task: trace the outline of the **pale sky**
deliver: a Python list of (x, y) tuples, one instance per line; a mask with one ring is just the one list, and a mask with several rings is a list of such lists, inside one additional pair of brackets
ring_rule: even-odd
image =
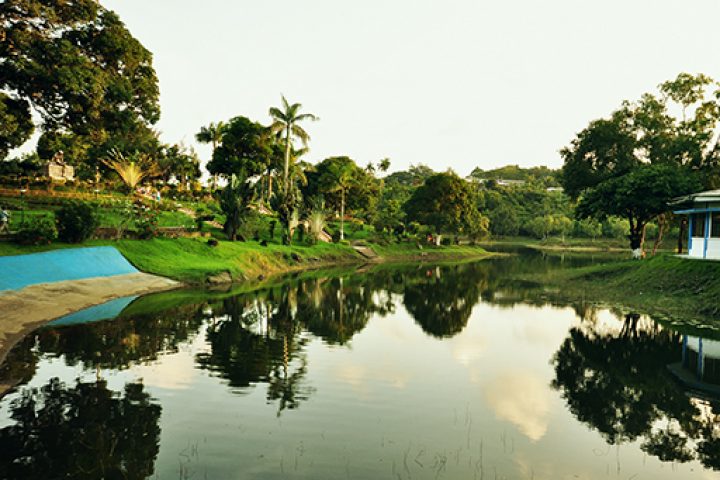
[(134, 35), (154, 54), (154, 64), (160, 80), (162, 116), (158, 126), (164, 142), (182, 142), (195, 147), (204, 161), (210, 157), (210, 147), (195, 144), (194, 135), (202, 125), (240, 115), (269, 124), (268, 107), (279, 105), (281, 92), (322, 120), (304, 125), (312, 138), (308, 160), (314, 163), (332, 155), (349, 155), (362, 165), (389, 157), (394, 171), (422, 162), (437, 170), (453, 169), (464, 176), (475, 167), (490, 168), (508, 164), (561, 166), (558, 153), (589, 121), (609, 114), (624, 99), (634, 99), (681, 72), (702, 72), (720, 80), (720, 1), (716, 0), (545, 0), (478, 1), (466, 0), (274, 0), (194, 0), (100, 0), (103, 5), (117, 12)]

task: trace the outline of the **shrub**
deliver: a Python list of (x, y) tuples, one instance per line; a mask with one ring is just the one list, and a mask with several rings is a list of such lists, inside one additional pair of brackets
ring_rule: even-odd
[(32, 218), (23, 225), (16, 234), (16, 242), (23, 245), (41, 245), (48, 244), (57, 239), (58, 234), (54, 222), (51, 217), (43, 216)]
[(136, 212), (136, 223), (138, 238), (143, 239), (149, 239), (158, 236), (159, 231), (158, 220), (158, 213), (157, 211), (146, 206), (141, 203), (137, 203), (134, 208)]
[(69, 243), (80, 243), (88, 239), (95, 231), (99, 225), (99, 219), (96, 208), (87, 203), (74, 201), (67, 203), (56, 212), (56, 216), (57, 232), (59, 240)]

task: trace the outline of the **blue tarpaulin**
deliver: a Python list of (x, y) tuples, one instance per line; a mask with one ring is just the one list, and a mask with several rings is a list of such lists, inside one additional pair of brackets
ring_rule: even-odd
[(59, 250), (41, 253), (13, 256), (0, 257), (0, 290), (17, 290), (30, 285), (99, 277), (105, 277), (135, 273), (139, 272), (113, 247), (90, 247), (84, 248)]

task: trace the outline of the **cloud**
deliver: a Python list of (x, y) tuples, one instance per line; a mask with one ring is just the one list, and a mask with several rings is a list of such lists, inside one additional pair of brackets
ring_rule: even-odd
[(548, 417), (550, 409), (550, 395), (549, 388), (544, 381), (532, 372), (517, 371), (502, 373), (484, 385), (486, 402), (493, 410), (498, 418), (512, 423), (527, 437), (532, 441), (539, 441), (547, 431), (549, 421)]

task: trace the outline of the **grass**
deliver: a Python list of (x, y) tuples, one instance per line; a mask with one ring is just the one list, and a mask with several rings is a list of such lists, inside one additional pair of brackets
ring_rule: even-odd
[[(57, 249), (108, 245), (116, 247), (128, 260), (140, 270), (194, 284), (204, 283), (208, 277), (228, 272), (235, 281), (250, 280), (292, 270), (311, 269), (332, 265), (357, 264), (367, 261), (348, 244), (319, 243), (315, 245), (298, 244), (287, 246), (270, 242), (266, 247), (255, 241), (241, 242), (220, 241), (216, 247), (210, 247), (205, 238), (157, 238), (149, 240), (91, 240), (81, 245), (57, 243), (44, 246), (20, 246), (6, 242), (0, 242), (0, 255), (17, 255)], [(488, 254), (482, 248), (465, 246), (448, 246), (444, 247), (424, 247), (422, 251), (428, 259), (481, 257)], [(411, 260), (419, 257), (420, 252), (414, 244), (405, 243), (386, 246), (367, 244), (386, 260)]]
[(540, 276), (530, 276), (523, 278), (538, 285), (555, 287), (552, 295), (566, 298), (598, 299), (598, 303), (622, 305), (640, 312), (656, 315), (669, 323), (700, 327), (709, 326), (720, 320), (720, 262), (682, 258), (666, 254), (662, 254), (642, 260), (626, 260), (570, 270), (560, 270)]

